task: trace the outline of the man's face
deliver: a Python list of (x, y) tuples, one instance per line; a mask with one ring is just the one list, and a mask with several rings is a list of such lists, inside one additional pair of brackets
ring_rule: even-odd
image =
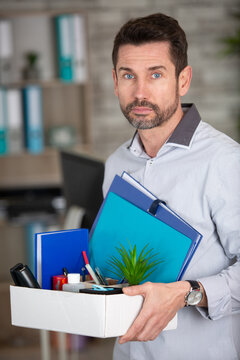
[(166, 42), (154, 42), (137, 46), (133, 45), (124, 45), (119, 48), (118, 59), (116, 67), (116, 72), (113, 70), (113, 75), (116, 95), (119, 99), (121, 109), (124, 115), (133, 126), (139, 129), (150, 129), (159, 126), (168, 120), (173, 116), (180, 105), (180, 99), (178, 89), (178, 83), (175, 73), (175, 66), (171, 60), (169, 50), (169, 44)]

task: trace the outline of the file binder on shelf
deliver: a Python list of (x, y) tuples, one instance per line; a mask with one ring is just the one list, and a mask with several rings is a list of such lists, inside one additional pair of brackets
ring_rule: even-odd
[(7, 90), (6, 95), (7, 93), (7, 140), (8, 152), (12, 154), (17, 154), (21, 152), (24, 148), (23, 129), (23, 111), (21, 93), (20, 89), (16, 89), (12, 88)]
[(107, 260), (112, 256), (119, 258), (116, 248), (121, 244), (127, 248), (129, 247), (128, 240), (133, 247), (135, 243), (139, 253), (147, 243), (163, 262), (159, 264), (156, 270), (149, 277), (146, 281), (159, 282), (171, 282), (181, 280), (182, 277), (202, 237), (201, 234), (159, 200), (151, 194), (133, 179), (135, 186), (131, 184), (123, 178), (116, 175), (111, 185), (108, 193), (102, 205), (96, 218), (90, 233), (89, 255), (91, 265), (100, 267), (105, 277), (112, 276)]
[(71, 230), (67, 230), (39, 233), (35, 234), (35, 276), (42, 289), (52, 289), (52, 276), (63, 274), (63, 267), (67, 268), (68, 272), (83, 274), (82, 269), (85, 265), (85, 263), (82, 255), (82, 251), (85, 250), (88, 256), (89, 245), (88, 244), (89, 238), (87, 229), (75, 229)]
[(42, 90), (39, 86), (35, 85), (30, 85), (23, 89), (24, 114), (25, 130), (25, 134), (26, 146), (29, 152), (37, 154), (42, 152), (44, 148), (43, 133), (43, 125), (42, 102)]
[(7, 152), (7, 123), (6, 125), (7, 119), (7, 110), (6, 95), (6, 91), (4, 88), (0, 88), (0, 155), (5, 155)]
[(74, 14), (71, 16), (73, 35), (73, 74), (74, 82), (80, 83), (84, 83), (87, 79), (87, 60), (86, 62), (87, 52), (86, 38), (85, 29), (84, 16), (83, 16), (79, 14)]
[(0, 19), (0, 83), (2, 84), (6, 84), (10, 83), (12, 79), (11, 78), (12, 71), (11, 64), (12, 66), (13, 48), (13, 43), (12, 34), (13, 30), (12, 27), (12, 23), (10, 20), (6, 19)]
[(57, 45), (58, 51), (58, 56), (59, 76), (62, 81), (69, 82), (73, 82), (73, 39), (72, 26), (73, 28), (72, 20), (72, 16), (69, 14), (56, 16)]

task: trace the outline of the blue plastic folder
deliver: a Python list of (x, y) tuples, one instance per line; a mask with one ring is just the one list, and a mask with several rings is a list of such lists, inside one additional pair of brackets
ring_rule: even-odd
[(129, 249), (128, 240), (132, 246), (136, 245), (139, 253), (145, 245), (149, 244), (148, 249), (153, 248), (154, 252), (158, 254), (158, 258), (163, 261), (149, 277), (146, 281), (159, 282), (173, 282), (181, 279), (202, 237), (200, 233), (198, 232), (185, 221), (165, 205), (157, 201), (157, 205), (154, 215), (149, 212), (154, 200), (120, 177), (115, 176), (108, 193), (101, 207), (91, 230), (89, 249), (90, 262), (93, 267), (99, 266), (106, 277), (114, 277), (107, 262), (111, 256), (119, 257), (116, 247), (122, 245)]
[(85, 265), (85, 263), (82, 255), (82, 251), (85, 250), (88, 257), (89, 243), (88, 229), (75, 229), (69, 230), (39, 233), (35, 234), (35, 275), (42, 289), (52, 289), (52, 276), (63, 274), (63, 268), (66, 267), (69, 272), (82, 274), (82, 269)]

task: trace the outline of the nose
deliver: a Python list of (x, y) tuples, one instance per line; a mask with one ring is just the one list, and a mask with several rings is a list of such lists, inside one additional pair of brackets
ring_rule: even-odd
[(138, 78), (135, 83), (134, 90), (134, 98), (140, 100), (145, 100), (149, 97), (148, 91), (149, 93), (148, 88), (145, 80), (143, 79)]

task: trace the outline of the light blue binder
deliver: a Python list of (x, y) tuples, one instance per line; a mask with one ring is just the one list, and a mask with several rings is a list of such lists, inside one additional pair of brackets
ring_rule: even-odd
[(39, 86), (35, 85), (30, 85), (23, 89), (24, 116), (25, 134), (25, 138), (26, 146), (29, 152), (36, 154), (42, 152), (44, 148), (43, 122), (42, 105), (42, 90)]
[(64, 14), (56, 17), (57, 44), (58, 56), (59, 76), (62, 81), (67, 82), (73, 82), (73, 31), (72, 14)]
[(8, 152), (7, 135), (7, 113), (6, 94), (6, 90), (2, 87), (0, 87), (0, 155), (4, 155)]
[(113, 193), (109, 193), (96, 228), (90, 242), (90, 257), (92, 267), (99, 266), (106, 277), (114, 277), (109, 268), (107, 261), (112, 255), (120, 258), (115, 247), (121, 244), (129, 249), (128, 240), (132, 246), (136, 245), (139, 253), (147, 243), (150, 248), (154, 248), (154, 253), (158, 253), (158, 258), (164, 261), (158, 265), (157, 270), (151, 274), (147, 280), (154, 282), (171, 282), (176, 280), (180, 271), (185, 258), (191, 245), (191, 240), (187, 237), (159, 220), (150, 214), (140, 209), (134, 205)]
[(89, 248), (90, 262), (93, 267), (99, 266), (103, 272), (105, 276), (114, 276), (108, 269), (107, 260), (113, 255), (119, 258), (115, 247), (121, 244), (128, 247), (128, 240), (134, 247), (135, 243), (139, 251), (149, 242), (149, 248), (154, 248), (154, 250), (164, 262), (159, 264), (157, 269), (147, 280), (155, 282), (173, 282), (181, 279), (189, 263), (201, 240), (202, 235), (190, 225), (170, 209), (157, 201), (154, 214), (149, 212), (152, 208), (153, 200), (120, 177), (116, 175), (111, 185), (108, 193), (99, 211), (90, 233), (90, 243)]

